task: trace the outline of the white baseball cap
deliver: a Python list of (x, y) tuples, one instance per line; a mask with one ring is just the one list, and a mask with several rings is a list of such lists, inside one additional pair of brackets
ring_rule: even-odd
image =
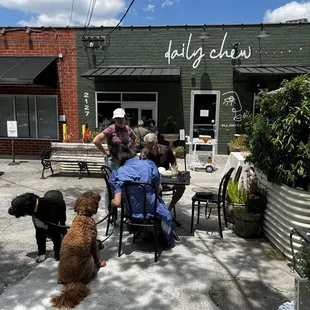
[(126, 114), (124, 110), (122, 108), (118, 108), (114, 110), (113, 113), (113, 119), (118, 118), (124, 118)]

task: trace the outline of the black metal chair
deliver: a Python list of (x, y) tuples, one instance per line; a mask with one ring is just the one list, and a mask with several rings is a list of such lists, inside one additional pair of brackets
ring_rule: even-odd
[[(166, 185), (166, 186), (164, 185), (162, 189), (161, 195), (162, 197), (167, 196), (173, 196), (175, 193), (175, 189), (170, 186)], [(182, 145), (184, 149), (184, 171), (187, 171), (186, 158), (186, 145), (184, 140), (183, 143), (180, 143), (181, 147)], [(173, 210), (174, 214), (174, 218), (176, 219), (176, 209), (174, 206)]]
[(197, 224), (199, 224), (200, 209), (203, 205), (206, 209), (206, 215), (209, 208), (209, 214), (205, 216), (209, 220), (211, 213), (212, 209), (216, 208), (218, 212), (218, 219), (219, 233), (221, 238), (223, 238), (222, 230), (221, 217), (221, 209), (223, 209), (223, 213), (224, 217), (225, 225), (227, 228), (227, 223), (225, 207), (225, 201), (227, 186), (232, 173), (235, 168), (230, 168), (228, 172), (223, 176), (220, 182), (218, 192), (217, 194), (210, 192), (197, 192), (192, 198), (192, 208), (191, 225), (190, 232), (193, 233), (194, 221), (194, 217), (195, 205), (198, 209), (197, 218)]
[[(157, 188), (150, 183), (142, 182), (129, 181), (124, 184), (123, 191), (125, 197), (122, 197), (122, 202), (120, 224), (120, 230), (119, 247), (118, 256), (121, 257), (122, 248), (122, 244), (123, 230), (124, 224), (128, 224), (133, 226), (133, 243), (135, 243), (136, 238), (142, 231), (136, 228), (152, 227), (154, 230), (154, 237), (155, 259), (156, 263), (158, 259), (158, 230), (160, 223), (160, 219), (156, 216), (157, 202)], [(131, 198), (132, 197), (137, 195), (137, 193), (141, 193), (144, 203), (141, 207), (141, 213), (143, 214), (143, 218), (138, 218), (133, 216), (133, 211), (132, 206), (133, 202)], [(153, 212), (154, 216), (150, 218), (147, 215), (147, 194), (154, 194), (154, 203), (152, 207)]]
[(110, 176), (111, 176), (112, 171), (111, 168), (105, 165), (104, 165), (100, 167), (101, 171), (101, 172), (106, 184), (106, 189), (108, 194), (106, 197), (108, 200), (107, 204), (108, 208), (108, 212), (110, 213), (113, 207), (115, 209), (115, 213), (110, 214), (107, 221), (106, 236), (107, 236), (109, 232), (109, 228), (111, 223), (115, 223), (117, 219), (117, 209), (115, 208), (111, 205), (111, 201), (113, 197), (113, 195), (111, 187), (108, 181)]

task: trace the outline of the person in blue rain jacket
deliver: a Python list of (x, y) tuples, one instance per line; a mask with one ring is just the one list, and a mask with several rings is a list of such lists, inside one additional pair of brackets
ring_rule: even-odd
[[(110, 150), (110, 153), (114, 162), (119, 168), (113, 171), (109, 180), (109, 184), (110, 184), (114, 193), (114, 197), (112, 200), (112, 205), (119, 208), (121, 205), (123, 190), (123, 184), (127, 181), (131, 181), (146, 182), (150, 183), (158, 189), (156, 194), (152, 190), (147, 195), (147, 216), (152, 218), (154, 210), (153, 210), (155, 195), (157, 196), (157, 215), (161, 220), (161, 230), (169, 246), (173, 245), (174, 241), (173, 240), (172, 217), (162, 198), (157, 195), (161, 191), (160, 176), (157, 166), (150, 160), (140, 160), (136, 158), (128, 147), (122, 144), (113, 144)], [(143, 218), (144, 192), (138, 191), (138, 187), (133, 187), (130, 191), (129, 197), (133, 211), (134, 217)], [(147, 238), (147, 230), (143, 230), (143, 237)], [(129, 226), (129, 231), (132, 229)]]

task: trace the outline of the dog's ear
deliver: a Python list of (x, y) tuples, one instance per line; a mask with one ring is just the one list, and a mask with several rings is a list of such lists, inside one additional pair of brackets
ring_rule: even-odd
[(25, 193), (25, 194), (15, 197), (11, 202), (11, 206), (8, 210), (8, 213), (18, 218), (22, 216), (31, 215), (33, 214), (33, 212), (36, 200), (38, 197), (37, 195), (30, 193)]
[(87, 214), (91, 216), (97, 213), (98, 205), (99, 207), (99, 202), (101, 198), (100, 194), (97, 193), (90, 190), (80, 195), (77, 199), (74, 206), (74, 211), (79, 214)]
[(98, 202), (101, 200), (101, 195), (99, 193), (95, 192), (94, 193), (96, 198)]

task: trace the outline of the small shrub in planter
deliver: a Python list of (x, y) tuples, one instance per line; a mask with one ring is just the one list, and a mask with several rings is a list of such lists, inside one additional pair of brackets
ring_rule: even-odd
[(173, 151), (175, 155), (175, 157), (182, 158), (184, 157), (184, 147), (182, 146), (177, 146), (177, 147), (173, 149)]
[(225, 203), (227, 221), (233, 223), (235, 222), (233, 212), (234, 208), (239, 207), (245, 207), (245, 203), (247, 198), (247, 194), (246, 189), (243, 185), (239, 186), (238, 182), (231, 179), (228, 184), (227, 188), (226, 197), (226, 205)]
[(256, 237), (260, 226), (261, 221), (267, 205), (267, 190), (259, 185), (259, 181), (256, 175), (252, 169), (246, 170), (247, 174), (247, 184), (245, 190), (246, 194), (245, 203), (244, 207), (233, 208), (233, 212), (235, 220), (235, 231), (238, 236), (245, 238), (252, 238)]
[(232, 152), (246, 152), (248, 151), (247, 142), (247, 135), (241, 135), (237, 137), (230, 141), (229, 146), (229, 151)]

